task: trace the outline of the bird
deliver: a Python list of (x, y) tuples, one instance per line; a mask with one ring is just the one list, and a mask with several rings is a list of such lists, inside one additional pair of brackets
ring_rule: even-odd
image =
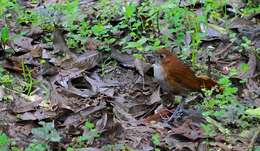
[(154, 78), (158, 81), (161, 88), (167, 92), (183, 96), (187, 95), (190, 92), (199, 91), (203, 88), (210, 89), (216, 86), (217, 84), (218, 83), (206, 76), (201, 77), (197, 76), (196, 75), (194, 71), (186, 64), (181, 61), (175, 54), (171, 52), (166, 48), (162, 48), (157, 50), (154, 52), (154, 61), (155, 61), (152, 66), (154, 71)]

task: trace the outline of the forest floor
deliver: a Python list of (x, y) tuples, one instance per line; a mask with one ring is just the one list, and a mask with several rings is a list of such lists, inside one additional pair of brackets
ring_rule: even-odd
[[(77, 0), (73, 1), (57, 0), (31, 1), (18, 0), (2, 0), (0, 4), (1, 26), (0, 64), (0, 150), (29, 151), (61, 150), (74, 151), (128, 151), (136, 150), (145, 151), (260, 151), (260, 10), (259, 0), (253, 0), (245, 2), (241, 0), (221, 0), (217, 1), (207, 0), (201, 2), (194, 0), (167, 1), (161, 0), (127, 0), (103, 0), (99, 1), (91, 0)], [(158, 86), (158, 82), (154, 79), (152, 66), (147, 60), (147, 56), (159, 48), (166, 48), (171, 50), (197, 74), (206, 75), (216, 80), (220, 86), (224, 88), (224, 92), (219, 92), (213, 89), (200, 92), (193, 92), (184, 97), (176, 95), (168, 94)]]

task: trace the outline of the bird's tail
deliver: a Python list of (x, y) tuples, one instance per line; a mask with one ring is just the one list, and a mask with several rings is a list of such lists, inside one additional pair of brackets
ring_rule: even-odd
[[(201, 88), (211, 89), (212, 88), (216, 86), (217, 86), (217, 82), (213, 80), (206, 76), (202, 76), (198, 77), (198, 78), (200, 82)], [(218, 89), (221, 93), (225, 90), (224, 89), (223, 87), (218, 87)]]

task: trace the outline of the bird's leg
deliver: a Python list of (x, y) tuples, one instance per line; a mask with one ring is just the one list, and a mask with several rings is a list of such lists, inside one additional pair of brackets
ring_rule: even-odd
[[(167, 101), (165, 100), (170, 100), (168, 99), (173, 97), (168, 97), (169, 94), (165, 92), (161, 94), (161, 92), (164, 92), (162, 91), (161, 91), (160, 84), (157, 89), (158, 91), (158, 96), (160, 96), (160, 102), (163, 108), (166, 108), (164, 109), (170, 113), (174, 113), (172, 111), (168, 109), (169, 105), (170, 104), (166, 102), (170, 102), (173, 100)], [(166, 120), (170, 118), (169, 117), (168, 114), (165, 118), (165, 116), (160, 116), (162, 120)], [(167, 98), (164, 98), (165, 97)]]
[(194, 102), (195, 101), (202, 96), (198, 95), (196, 96), (195, 96), (189, 99), (185, 98), (183, 99), (185, 100), (180, 102), (182, 103), (178, 104), (178, 105), (172, 113), (171, 117), (166, 121), (168, 122), (175, 121), (179, 120), (188, 114), (189, 114), (189, 111), (185, 109), (187, 106), (193, 104)]
[(167, 123), (172, 121), (176, 121), (180, 119), (184, 116), (185, 112), (184, 114), (184, 103), (180, 103), (175, 109), (173, 112), (171, 110), (172, 114), (170, 117), (169, 119), (168, 117)]

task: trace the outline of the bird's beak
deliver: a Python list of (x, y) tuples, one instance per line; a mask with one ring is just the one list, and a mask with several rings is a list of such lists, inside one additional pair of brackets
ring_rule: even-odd
[(150, 54), (146, 54), (145, 57), (148, 63), (153, 64), (159, 63), (160, 61), (160, 57), (159, 59), (157, 55), (153, 53), (148, 53)]
[(155, 56), (151, 53), (147, 54), (146, 53), (145, 57), (148, 63), (153, 64), (155, 62), (154, 57)]

